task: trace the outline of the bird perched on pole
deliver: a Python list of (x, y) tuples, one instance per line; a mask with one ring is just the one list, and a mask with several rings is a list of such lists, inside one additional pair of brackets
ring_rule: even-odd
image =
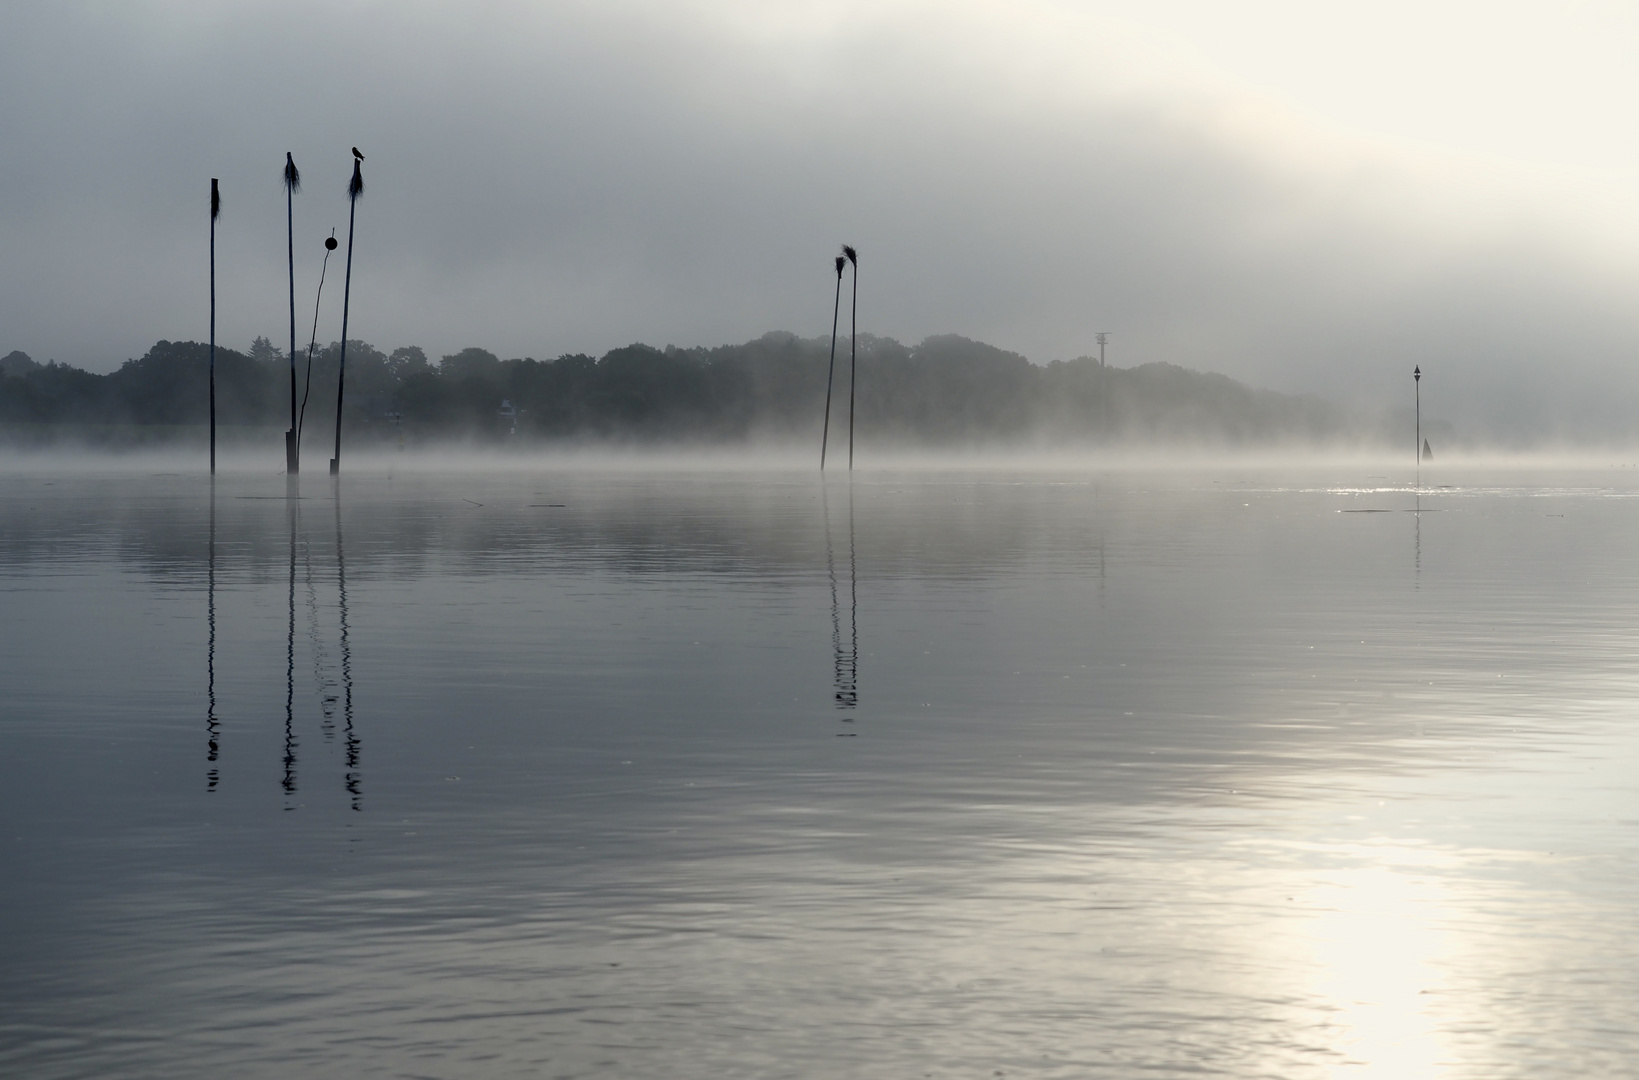
[(840, 309), (840, 287), (846, 258), (838, 254), (835, 258), (835, 268), (837, 280), (830, 354), (830, 360), (828, 371), (826, 401), (822, 431), (822, 451), (820, 467), (823, 473), (828, 439), (829, 419), (834, 373), (837, 331), (838, 318)]
[(857, 282), (858, 270), (856, 249), (849, 245), (843, 245), (842, 251), (853, 270), (852, 284), (853, 288), (853, 297), (851, 309), (849, 431), (849, 472), (853, 470), (854, 443), (855, 391), (857, 380)]
[(287, 151), (287, 159), (283, 172), (283, 180), (287, 195), (287, 259), (289, 287), (290, 371), (290, 400), (291, 424), (286, 434), (287, 474), (294, 475), (299, 472), (299, 445), (295, 439), (298, 422), (297, 412), (296, 339), (294, 278), (293, 207), (293, 194), (300, 190), (300, 173), (294, 163), (292, 154)]
[(344, 390), (346, 346), (350, 301), (351, 262), (357, 201), (364, 191), (360, 165), (363, 155), (354, 146), (355, 167), (347, 189), (350, 204), (348, 244), (344, 285), (344, 300), (341, 344), (338, 368), (338, 386), (335, 440), (335, 455), (330, 462), (330, 475), (339, 475)]

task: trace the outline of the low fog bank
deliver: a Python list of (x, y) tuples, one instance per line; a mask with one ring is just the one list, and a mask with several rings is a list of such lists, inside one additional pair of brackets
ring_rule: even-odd
[[(819, 445), (829, 385), (832, 450), (846, 455), (850, 406), (855, 412), (856, 450), (871, 454), (968, 454), (1100, 450), (1381, 452), (1413, 444), (1412, 408), (1384, 411), (1250, 387), (1224, 376), (1158, 362), (1120, 369), (1089, 357), (1037, 366), (1023, 356), (951, 334), (908, 346), (889, 338), (860, 335), (856, 360), (844, 338), (832, 363), (829, 339), (773, 332), (741, 345), (689, 349), (634, 344), (603, 355), (505, 359), (473, 347), (433, 362), (414, 345), (384, 352), (363, 341), (347, 342), (343, 447), (435, 450), (455, 446), (491, 450), (692, 447), (809, 453)], [(163, 342), (105, 376), (13, 352), (0, 360), (0, 440), (11, 449), (77, 446), (115, 450), (202, 444), (208, 413), (209, 347), (196, 342)], [(277, 460), (292, 413), (288, 356), (260, 337), (247, 352), (217, 347), (217, 417), (223, 449), (272, 447)], [(328, 458), (334, 430), (340, 343), (334, 343), (297, 367), (304, 457)], [(1422, 433), (1442, 452), (1511, 445), (1455, 429), (1425, 412)]]
[[(1416, 465), (1409, 444), (1403, 451), (1336, 448), (1246, 447), (1233, 449), (1114, 444), (1076, 447), (859, 448), (853, 472), (848, 471), (845, 446), (841, 458), (831, 458), (823, 477), (836, 487), (856, 478), (868, 483), (988, 474), (1003, 478), (1062, 474), (1066, 479), (1137, 474), (1231, 478), (1239, 482), (1430, 490), (1454, 485), (1537, 484), (1564, 477), (1627, 488), (1639, 483), (1639, 449), (1457, 452)], [(362, 480), (426, 477), (644, 475), (820, 478), (818, 446), (784, 442), (749, 442), (731, 445), (552, 443), (486, 444), (454, 439), (406, 445), (361, 444), (343, 451), (344, 477)], [(208, 478), (207, 442), (202, 438), (119, 447), (72, 441), (0, 446), (0, 476), (46, 482), (58, 477)], [(325, 462), (329, 447), (309, 447), (302, 478), (285, 476), (281, 430), (266, 428), (219, 438), (218, 472), (223, 478), (269, 484), (266, 493), (287, 492), (294, 482), (308, 495), (332, 489)]]
[[(1466, 517), (1468, 536), (1517, 552), (1521, 536), (1491, 512), (1506, 504), (1495, 500), (1577, 499), (1573, 506), (1514, 502), (1515, 522), (1533, 519), (1554, 567), (1575, 566), (1600, 529), (1586, 513), (1594, 498), (1639, 498), (1639, 470), (1498, 472), (1454, 467), (1423, 475), (1423, 487), (1412, 489), (1410, 472), (1357, 463), (1255, 467), (1235, 458), (1188, 471), (894, 472), (882, 466), (821, 482), (817, 472), (717, 471), (683, 475), (679, 461), (650, 457), (650, 472), (553, 470), (476, 474), (377, 472), (379, 459), (346, 472), (342, 478), (236, 474), (207, 478), (197, 458), (167, 476), (137, 478), (116, 472), (0, 476), (0, 557), (9, 567), (111, 558), (175, 580), (203, 585), (208, 566), (232, 584), (287, 582), (293, 547), (345, 542), (349, 576), (436, 579), (466, 589), (464, 574), (514, 574), (571, 560), (617, 572), (647, 574), (659, 569), (761, 574), (766, 581), (812, 581), (856, 554), (873, 582), (900, 576), (967, 582), (1074, 553), (1135, 556), (1163, 569), (1174, 564), (1171, 540), (1210, 545), (1250, 529), (1260, 550), (1292, 544), (1296, 556), (1313, 553), (1317, 521), (1337, 521), (1367, 559), (1400, 558), (1411, 572), (1419, 534), (1416, 513), (1428, 514), (1425, 531)], [(1454, 567), (1466, 561), (1464, 545), (1439, 542)], [(1249, 564), (1277, 574), (1284, 560), (1260, 557)]]
[[(1176, 20), (1150, 4), (1136, 21), (1057, 0), (816, 4), (706, 0), (392, 5), (240, 2), (229, 17), (180, 18), (185, 4), (138, 2), (0, 5), (8, 151), (0, 217), (10, 259), (0, 265), (0, 345), (106, 372), (162, 336), (203, 334), (209, 317), (202, 191), (217, 176), (226, 201), (217, 236), (218, 337), (243, 349), (258, 332), (287, 343), (288, 233), (294, 228), (303, 336), (323, 265), (320, 238), (348, 222), (349, 146), (367, 153), (351, 331), (382, 344), (421, 343), (430, 361), (476, 341), (504, 358), (604, 352), (634, 340), (704, 344), (744, 340), (772, 325), (818, 334), (831, 325), (836, 244), (856, 243), (865, 261), (860, 325), (908, 343), (950, 329), (1042, 362), (1090, 353), (1096, 331), (1113, 331), (1121, 365), (1166, 361), (1274, 390), (1320, 394), (1351, 411), (1410, 407), (1412, 365), (1423, 367), (1426, 413), (1475, 445), (1628, 444), (1639, 438), (1638, 222), (1628, 166), (1563, 172), (1561, 136), (1579, 130), (1600, 160), (1634, 150), (1602, 72), (1634, 77), (1625, 58), (1574, 66), (1585, 85), (1530, 62), (1471, 45), (1475, 24), (1495, 30), (1510, 19), (1375, 13), (1357, 25), (1411, 46), (1426, 94), (1380, 86), (1385, 54), (1349, 33), (1333, 47), (1293, 48), (1315, 24), (1272, 14), (1209, 17), (1258, 47), (1212, 46), (1251, 75), (1228, 83), (1139, 26)], [(1316, 72), (1340, 55), (1374, 58), (1354, 71), (1372, 103), (1400, 102), (1432, 144), (1270, 101), (1259, 51)], [(1502, 158), (1447, 151), (1479, 130), (1441, 110), (1447, 90), (1494, 121)], [(309, 180), (290, 206), (278, 179), (288, 150)], [(319, 326), (339, 326), (340, 253)], [(1483, 60), (1498, 98), (1452, 72)], [(1179, 26), (1228, 7), (1193, 3)], [(1543, 15), (1555, 28), (1596, 24)]]

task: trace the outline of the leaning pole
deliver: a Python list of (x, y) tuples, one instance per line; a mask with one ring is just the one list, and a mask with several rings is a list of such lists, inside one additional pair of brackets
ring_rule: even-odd
[(329, 469), (331, 475), (339, 475), (341, 440), (342, 412), (344, 394), (345, 360), (349, 310), (351, 261), (357, 200), (364, 189), (360, 166), (362, 157), (355, 148), (354, 172), (348, 187), (350, 206), (348, 247), (344, 288), (344, 309), (340, 357), (338, 371), (338, 390), (334, 452)]

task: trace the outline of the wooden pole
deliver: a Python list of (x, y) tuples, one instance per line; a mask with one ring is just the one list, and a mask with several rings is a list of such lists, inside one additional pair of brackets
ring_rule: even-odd
[(348, 249), (344, 290), (344, 312), (340, 358), (338, 373), (338, 402), (337, 406), (334, 456), (330, 462), (330, 475), (338, 475), (340, 458), (342, 413), (344, 394), (345, 359), (350, 299), (350, 274), (357, 200), (363, 189), (359, 160), (355, 158), (354, 175), (349, 185), (350, 207)]
[(1422, 439), (1420, 431), (1420, 366), (1414, 368), (1414, 383), (1416, 427), (1415, 435), (1414, 456), (1417, 466), (1417, 477), (1420, 486), (1420, 467), (1422, 456)]
[(1108, 332), (1098, 332), (1095, 337), (1099, 347), (1100, 377), (1099, 381), (1100, 389), (1101, 422), (1104, 438), (1109, 439), (1109, 418), (1107, 368), (1105, 362), (1105, 347), (1108, 336)]
[(215, 349), (216, 303), (215, 276), (215, 227), (220, 208), (220, 197), (217, 177), (211, 179), (210, 230), (210, 334), (209, 357), (209, 436), (210, 472), (213, 477), (216, 472), (216, 416)]
[(849, 472), (853, 470), (854, 456), (855, 402), (857, 378), (857, 252), (850, 246), (845, 246), (844, 251), (853, 268), (853, 279), (851, 313), (849, 437)]
[(834, 375), (836, 341), (840, 306), (840, 287), (845, 261), (844, 257), (838, 255), (835, 260), (835, 267), (837, 280), (834, 306), (833, 327), (828, 372), (826, 400), (822, 433), (822, 452), (820, 465), (822, 473), (825, 465), (829, 423), (829, 412), (831, 404)]
[(287, 151), (287, 161), (284, 171), (284, 180), (287, 192), (287, 243), (289, 290), (289, 317), (290, 345), (289, 358), (291, 423), (286, 435), (287, 463), (287, 474), (299, 473), (299, 447), (296, 440), (297, 418), (297, 380), (295, 355), (296, 337), (294, 278), (293, 207), (293, 193), (299, 186), (299, 172), (294, 164), (292, 155)]

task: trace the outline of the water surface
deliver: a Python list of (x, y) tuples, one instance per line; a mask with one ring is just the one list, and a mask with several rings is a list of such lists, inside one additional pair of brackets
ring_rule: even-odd
[(813, 474), (602, 470), (307, 477), (35, 473), (0, 476), (0, 1072), (21, 1076), (475, 1077), (1514, 1076), (1623, 1074), (1639, 1050), (1637, 699), (1639, 493), (1622, 470), (1477, 472), (1412, 480), (1353, 465), (1293, 473), (1218, 471), (867, 472), (821, 484)]

